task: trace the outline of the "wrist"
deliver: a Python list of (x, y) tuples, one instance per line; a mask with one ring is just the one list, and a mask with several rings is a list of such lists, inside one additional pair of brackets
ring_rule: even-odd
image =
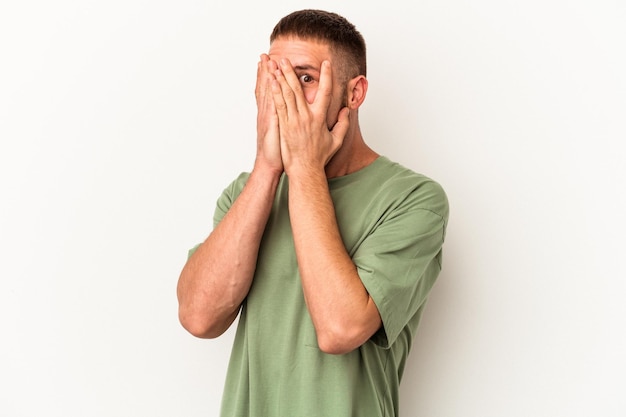
[(293, 162), (284, 166), (284, 171), (289, 177), (294, 179), (299, 178), (308, 179), (306, 178), (322, 177), (326, 177), (324, 165), (320, 164), (319, 165), (314, 163)]
[(250, 175), (263, 180), (270, 181), (279, 179), (283, 172), (283, 167), (268, 163), (268, 162), (257, 159), (254, 164), (253, 169)]

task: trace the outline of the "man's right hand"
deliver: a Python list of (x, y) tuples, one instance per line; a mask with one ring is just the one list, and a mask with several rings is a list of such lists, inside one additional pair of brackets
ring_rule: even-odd
[(269, 169), (275, 171), (279, 174), (283, 172), (283, 164), (281, 154), (280, 140), (278, 120), (271, 88), (271, 84), (274, 77), (274, 73), (278, 67), (276, 62), (272, 61), (267, 54), (262, 54), (257, 71), (257, 79), (255, 91), (256, 101), (258, 110), (257, 117), (257, 152), (255, 164), (255, 168)]

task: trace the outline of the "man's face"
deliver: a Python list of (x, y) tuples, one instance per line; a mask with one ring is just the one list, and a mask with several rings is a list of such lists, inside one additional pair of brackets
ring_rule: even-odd
[(299, 80), (306, 100), (309, 104), (313, 102), (318, 91), (321, 65), (324, 60), (330, 61), (332, 69), (332, 98), (327, 113), (327, 123), (330, 129), (338, 121), (338, 113), (345, 104), (345, 86), (340, 84), (340, 71), (339, 66), (328, 45), (320, 42), (303, 40), (294, 37), (286, 38), (282, 37), (274, 40), (270, 46), (269, 55), (271, 59), (279, 63), (283, 57), (290, 61)]

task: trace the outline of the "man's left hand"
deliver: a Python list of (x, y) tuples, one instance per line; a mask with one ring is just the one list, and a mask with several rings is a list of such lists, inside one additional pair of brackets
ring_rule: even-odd
[(278, 114), (282, 157), (285, 171), (289, 174), (293, 172), (323, 169), (337, 151), (341, 147), (349, 126), (349, 110), (346, 106), (340, 110), (332, 130), (328, 126), (328, 112), (332, 97), (332, 86), (333, 82), (330, 62), (326, 61), (322, 62), (318, 89), (313, 102), (309, 104), (306, 99), (299, 80), (290, 62), (286, 59), (282, 59), (279, 64), (280, 68), (275, 71), (275, 80), (272, 84), (272, 89), (276, 110)]

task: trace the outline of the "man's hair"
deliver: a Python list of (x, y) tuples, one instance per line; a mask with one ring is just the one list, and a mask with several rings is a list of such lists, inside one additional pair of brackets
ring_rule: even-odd
[(319, 41), (329, 45), (331, 51), (345, 62), (341, 65), (343, 76), (347, 79), (361, 75), (366, 76), (366, 45), (363, 37), (353, 24), (338, 14), (321, 10), (306, 9), (304, 10), (296, 11), (282, 18), (275, 26), (270, 37), (270, 43), (280, 37), (295, 37), (305, 40)]

